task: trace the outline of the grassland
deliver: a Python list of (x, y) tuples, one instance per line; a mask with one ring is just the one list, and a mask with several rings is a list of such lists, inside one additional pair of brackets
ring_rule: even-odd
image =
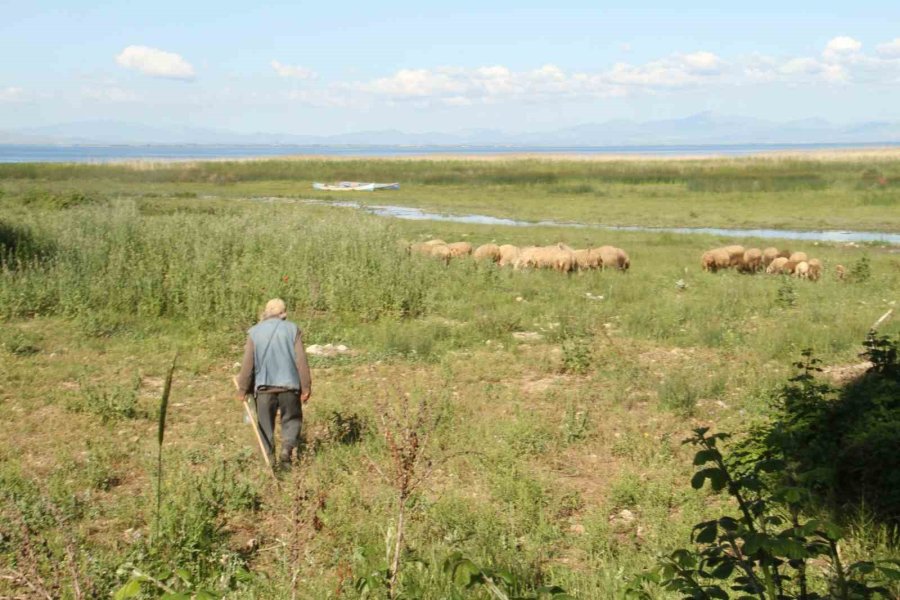
[[(177, 584), (219, 590), (234, 598), (306, 598), (384, 596), (373, 573), (384, 572), (397, 529), (397, 496), (389, 437), (400, 438), (411, 416), (424, 409), (423, 481), (408, 499), (401, 592), (411, 598), (492, 598), (486, 588), (463, 589), (441, 570), (453, 551), (516, 576), (518, 595), (552, 582), (580, 598), (619, 598), (629, 580), (666, 551), (687, 544), (693, 524), (729, 509), (724, 498), (690, 489), (691, 455), (680, 443), (696, 425), (741, 432), (769, 417), (771, 401), (803, 349), (810, 348), (839, 377), (854, 370), (866, 330), (899, 299), (900, 263), (895, 248), (790, 243), (824, 260), (827, 274), (820, 282), (699, 271), (699, 253), (725, 241), (714, 237), (388, 221), (344, 209), (258, 198), (307, 197), (312, 179), (401, 180), (405, 188), (390, 203), (521, 218), (597, 221), (622, 224), (868, 229), (900, 232), (900, 161), (775, 161), (592, 163), (557, 161), (275, 161), (173, 165), (147, 170), (128, 166), (0, 165), (0, 402), (0, 486), (4, 499), (0, 543), (3, 594), (29, 594), (25, 580), (63, 597), (103, 597), (124, 583), (134, 569)], [(314, 393), (305, 416), (306, 463), (275, 488), (262, 469), (229, 382), (246, 332), (267, 297), (283, 296), (309, 343), (345, 343), (352, 355), (313, 359)], [(460, 261), (447, 266), (402, 252), (397, 242), (431, 237), (530, 244), (563, 241), (579, 247), (609, 243), (628, 249), (633, 266), (630, 273), (517, 273)], [(842, 523), (852, 532), (843, 549), (847, 559), (897, 554), (890, 527), (849, 511)], [(166, 370), (176, 349), (179, 353), (164, 448), (163, 510), (154, 531), (156, 407)], [(832, 275), (838, 262), (856, 276), (841, 282)], [(896, 336), (899, 321), (889, 319), (882, 331)]]
[(187, 163), (141, 163), (112, 166), (84, 165), (0, 165), (5, 190), (12, 194), (38, 188), (53, 193), (65, 193), (74, 188), (94, 196), (111, 197), (139, 192), (149, 198), (190, 194), (240, 199), (255, 195), (329, 199), (340, 197), (310, 190), (312, 181), (350, 180), (403, 182), (400, 192), (353, 199), (538, 221), (547, 219), (620, 225), (667, 226), (758, 227), (900, 231), (900, 160), (893, 154), (881, 156), (812, 159), (803, 157), (689, 160), (685, 161), (568, 161), (555, 159), (493, 160), (299, 160)]

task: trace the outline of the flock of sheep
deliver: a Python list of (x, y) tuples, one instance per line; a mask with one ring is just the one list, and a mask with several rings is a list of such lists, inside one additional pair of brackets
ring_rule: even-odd
[(478, 261), (489, 261), (501, 266), (510, 266), (517, 270), (532, 269), (551, 269), (561, 272), (598, 269), (613, 269), (626, 272), (630, 266), (630, 259), (627, 253), (620, 248), (609, 246), (576, 250), (562, 243), (546, 246), (519, 247), (511, 245), (484, 244), (474, 249), (468, 242), (447, 243), (442, 240), (431, 240), (426, 242), (409, 245), (409, 251), (448, 261), (454, 258), (471, 256)]
[[(627, 271), (630, 266), (630, 259), (627, 253), (620, 248), (606, 245), (595, 248), (574, 249), (562, 243), (546, 246), (534, 246), (520, 247), (509, 245), (484, 244), (475, 248), (466, 241), (449, 243), (438, 238), (424, 242), (406, 245), (407, 251), (432, 257), (448, 262), (453, 258), (471, 257), (478, 261), (489, 261), (500, 266), (510, 266), (516, 270), (535, 269), (551, 269), (560, 272), (568, 272), (604, 269)], [(702, 255), (701, 264), (704, 271), (715, 272), (724, 269), (735, 269), (743, 273), (755, 273), (763, 270), (768, 274), (785, 274), (816, 282), (822, 275), (822, 262), (815, 258), (809, 258), (805, 252), (792, 252), (771, 247), (761, 250), (757, 248), (746, 249), (739, 244), (709, 250)], [(843, 268), (838, 265), (839, 277)]]
[(701, 262), (702, 268), (706, 271), (715, 272), (719, 270), (733, 268), (745, 273), (753, 273), (763, 270), (768, 274), (785, 274), (813, 281), (817, 281), (822, 275), (822, 264), (820, 260), (815, 258), (809, 258), (805, 252), (792, 252), (771, 247), (761, 250), (757, 248), (746, 249), (738, 244), (724, 247), (710, 250), (702, 255)]

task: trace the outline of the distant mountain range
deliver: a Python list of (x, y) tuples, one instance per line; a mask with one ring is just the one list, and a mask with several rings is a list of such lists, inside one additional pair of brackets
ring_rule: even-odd
[(0, 144), (124, 145), (158, 144), (163, 145), (306, 145), (487, 146), (526, 146), (535, 147), (760, 144), (842, 144), (900, 142), (900, 122), (873, 121), (847, 125), (835, 124), (818, 118), (781, 122), (703, 112), (683, 118), (640, 122), (628, 120), (614, 120), (540, 132), (518, 133), (487, 129), (474, 129), (448, 133), (437, 132), (409, 133), (392, 129), (332, 135), (310, 135), (283, 133), (256, 133), (246, 134), (214, 129), (160, 126), (114, 121), (84, 121), (47, 126), (0, 131)]

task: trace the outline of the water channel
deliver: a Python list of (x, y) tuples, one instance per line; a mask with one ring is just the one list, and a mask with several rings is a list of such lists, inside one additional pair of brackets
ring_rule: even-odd
[(878, 242), (900, 246), (900, 234), (874, 231), (840, 231), (836, 230), (816, 231), (807, 231), (783, 229), (742, 229), (699, 227), (663, 227), (621, 226), (548, 220), (536, 221), (527, 221), (473, 214), (459, 215), (431, 212), (417, 208), (391, 205), (366, 205), (351, 201), (333, 201), (307, 200), (305, 203), (357, 209), (378, 216), (420, 221), (431, 221), (521, 227), (540, 226), (606, 230), (686, 234), (704, 234), (728, 237), (801, 240), (846, 243), (855, 242)]

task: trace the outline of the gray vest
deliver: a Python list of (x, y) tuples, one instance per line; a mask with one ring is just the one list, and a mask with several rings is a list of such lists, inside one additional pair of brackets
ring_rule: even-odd
[(249, 333), (254, 345), (254, 365), (255, 391), (263, 386), (287, 388), (293, 390), (300, 390), (300, 380), (296, 365), (296, 355), (294, 345), (299, 329), (294, 323), (276, 318), (269, 318), (250, 328)]

